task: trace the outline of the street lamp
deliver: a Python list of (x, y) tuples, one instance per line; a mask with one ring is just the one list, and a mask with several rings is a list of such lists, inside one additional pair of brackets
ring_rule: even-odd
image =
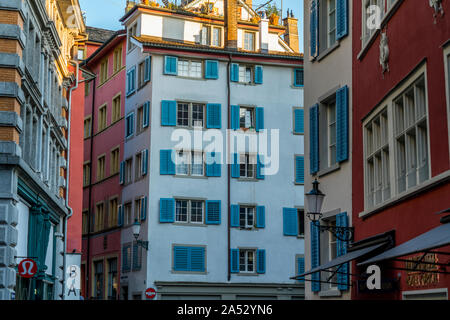
[(321, 232), (328, 231), (334, 235), (338, 239), (345, 242), (349, 242), (353, 240), (354, 228), (352, 227), (333, 226), (325, 225), (320, 225), (320, 221), (323, 215), (321, 212), (323, 203), (325, 196), (319, 189), (319, 183), (317, 179), (313, 183), (313, 189), (309, 193), (305, 194), (306, 202), (307, 200), (308, 210), (307, 215), (310, 220), (318, 227)]
[(136, 240), (137, 245), (142, 247), (148, 251), (148, 248), (149, 242), (147, 241), (138, 240), (140, 233), (140, 232), (141, 225), (137, 218), (135, 221), (133, 225), (132, 226), (132, 231), (134, 236)]

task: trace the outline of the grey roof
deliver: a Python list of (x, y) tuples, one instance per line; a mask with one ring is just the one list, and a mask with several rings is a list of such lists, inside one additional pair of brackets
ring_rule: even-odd
[(89, 37), (89, 41), (97, 42), (100, 43), (104, 43), (112, 37), (115, 32), (115, 31), (104, 29), (92, 27), (86, 27), (86, 33), (87, 31)]
[(358, 264), (359, 265), (365, 265), (390, 259), (401, 257), (420, 252), (422, 252), (441, 247), (443, 247), (450, 244), (450, 223), (446, 223), (408, 241), (382, 253), (372, 258)]

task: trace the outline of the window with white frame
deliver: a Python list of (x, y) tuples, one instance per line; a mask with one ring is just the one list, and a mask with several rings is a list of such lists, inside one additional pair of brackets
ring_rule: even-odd
[(256, 155), (252, 154), (244, 153), (246, 154), (240, 154), (240, 177), (243, 178), (255, 178), (256, 176)]
[(330, 167), (336, 163), (336, 103), (335, 101), (327, 105), (327, 117), (328, 139), (328, 153), (329, 157), (328, 161)]
[(135, 222), (133, 220), (132, 208), (132, 204), (133, 203), (129, 202), (124, 205), (124, 225), (130, 225)]
[(240, 213), (239, 211), (239, 213), (240, 227), (246, 229), (251, 229), (255, 227), (256, 223), (255, 213), (256, 209), (255, 206), (242, 206), (243, 205), (239, 206)]
[(328, 43), (328, 47), (331, 47), (336, 41), (336, 0), (327, 0), (327, 14), (328, 24), (327, 22), (328, 33), (327, 37)]
[(132, 37), (137, 35), (137, 24), (133, 24), (128, 30), (128, 50), (130, 51), (136, 47), (136, 45), (132, 43), (131, 39)]
[(253, 76), (252, 78), (253, 71), (253, 68), (250, 66), (243, 65), (239, 65), (239, 82), (244, 83), (252, 83)]
[(201, 61), (197, 61), (187, 60), (178, 59), (178, 76), (194, 78), (202, 78), (202, 63)]
[(205, 104), (198, 103), (178, 102), (177, 105), (177, 126), (188, 127), (203, 127), (205, 119)]
[(132, 166), (133, 158), (130, 158), (125, 161), (125, 184), (129, 184), (132, 183)]
[(242, 273), (255, 273), (256, 267), (255, 269), (256, 262), (255, 264), (255, 259), (256, 251), (251, 249), (239, 249), (239, 272)]
[[(376, 32), (377, 28), (376, 26), (372, 26), (373, 23), (367, 23), (370, 22), (375, 22), (373, 19), (375, 14), (379, 13), (380, 17), (380, 21), (384, 16), (386, 12), (385, 0), (364, 0), (363, 12), (362, 14), (363, 18), (362, 22), (363, 30), (362, 40), (363, 44), (367, 43), (371, 36)], [(388, 0), (392, 3), (396, 1)], [(390, 3), (389, 9), (391, 5)]]
[(204, 201), (200, 200), (196, 200), (176, 199), (175, 202), (176, 206), (175, 217), (175, 221), (181, 223), (192, 223), (201, 224), (203, 223), (204, 209)]
[(244, 131), (248, 129), (254, 129), (255, 127), (255, 108), (252, 107), (240, 106), (240, 129), (244, 130)]
[(180, 150), (176, 152), (175, 166), (176, 170), (176, 175), (185, 176), (204, 176), (204, 159), (202, 151), (190, 151)]
[(244, 50), (249, 51), (255, 51), (255, 33), (253, 32), (244, 32)]

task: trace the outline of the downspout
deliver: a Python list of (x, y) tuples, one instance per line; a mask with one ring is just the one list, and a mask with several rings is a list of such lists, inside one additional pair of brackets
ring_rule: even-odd
[(229, 150), (230, 146), (230, 141), (231, 119), (231, 100), (230, 77), (230, 70), (232, 59), (232, 54), (229, 54), (229, 57), (227, 67), (227, 106), (228, 104), (227, 113), (227, 151), (228, 149), (227, 156), (227, 207), (228, 211), (227, 222), (227, 246), (228, 250), (227, 254), (228, 258), (228, 273), (227, 277), (229, 282), (231, 279), (231, 233), (231, 198), (231, 190), (230, 186), (231, 180), (231, 159), (230, 154), (231, 150)]

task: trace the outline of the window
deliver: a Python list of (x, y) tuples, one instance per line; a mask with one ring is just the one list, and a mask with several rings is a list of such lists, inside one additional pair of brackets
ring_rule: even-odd
[(150, 104), (151, 103), (147, 102), (145, 104), (139, 107), (138, 108), (136, 114), (136, 134), (138, 134), (144, 131), (144, 129), (148, 127), (149, 121)]
[(333, 102), (327, 105), (327, 117), (328, 137), (328, 166), (330, 167), (336, 163), (336, 104), (337, 103)]
[(177, 126), (188, 127), (204, 127), (205, 115), (205, 105), (197, 103), (177, 102)]
[(88, 234), (88, 219), (89, 215), (88, 210), (83, 210), (82, 215), (82, 235), (84, 235)]
[(135, 155), (135, 181), (139, 180), (140, 179), (142, 175), (141, 171), (142, 165), (142, 153), (140, 152)]
[(127, 138), (131, 137), (134, 133), (134, 113), (132, 112), (126, 116), (126, 120), (125, 127), (126, 125), (125, 132), (126, 138)]
[(134, 223), (134, 221), (140, 221), (141, 203), (141, 199), (140, 197), (136, 199), (135, 198), (134, 205), (134, 211), (133, 222), (131, 223)]
[(90, 93), (90, 89), (91, 81), (87, 81), (85, 84), (85, 97), (87, 97)]
[(118, 286), (118, 271), (117, 258), (107, 259), (108, 267), (108, 288), (107, 292), (108, 296), (108, 300), (117, 300)]
[(91, 117), (89, 117), (84, 120), (84, 138), (89, 138), (91, 135)]
[(243, 178), (255, 178), (256, 176), (256, 155), (252, 154), (240, 154), (240, 177)]
[(132, 162), (133, 162), (132, 158), (130, 158), (125, 161), (125, 184), (128, 184), (132, 183)]
[(104, 203), (100, 203), (96, 205), (96, 210), (95, 219), (94, 232), (96, 232), (100, 231), (104, 229), (104, 225), (105, 213)]
[(253, 206), (240, 206), (239, 209), (239, 215), (240, 227), (246, 229), (250, 229), (254, 228), (256, 224), (255, 211), (255, 207)]
[(178, 246), (173, 246), (173, 271), (180, 272), (206, 272), (206, 247), (194, 246), (180, 246), (176, 245)]
[(244, 50), (249, 51), (255, 51), (255, 33), (251, 32), (244, 32)]
[(134, 241), (133, 244), (133, 262), (132, 269), (133, 271), (137, 271), (141, 269), (142, 263), (142, 247), (138, 245), (136, 241)]
[(305, 223), (304, 222), (305, 220), (304, 209), (297, 209), (298, 219), (298, 236), (300, 237), (304, 237), (304, 227)]
[(128, 30), (128, 49), (129, 51), (133, 50), (136, 46), (136, 45), (132, 43), (131, 39), (132, 37), (137, 35), (137, 24), (133, 24)]
[(94, 289), (93, 287), (94, 292), (93, 294), (95, 299), (102, 300), (103, 298), (104, 282), (103, 265), (103, 261), (98, 261), (94, 262)]
[(119, 148), (115, 148), (115, 149), (111, 151), (110, 162), (110, 174), (113, 175), (119, 172), (120, 160), (119, 162), (120, 156), (120, 150)]
[(251, 129), (255, 129), (255, 108), (251, 107), (240, 106), (240, 116), (239, 121), (240, 125), (240, 129), (246, 130)]
[(328, 29), (328, 47), (331, 47), (336, 41), (336, 0), (327, 0), (327, 4), (328, 10), (327, 15), (328, 21), (327, 25)]
[(209, 45), (211, 44), (210, 40), (211, 32), (211, 27), (207, 26), (203, 26), (201, 32), (201, 44), (204, 45)]
[(252, 83), (252, 79), (253, 79), (252, 75), (253, 73), (253, 69), (251, 66), (239, 65), (239, 82), (244, 83)]
[(204, 205), (204, 201), (198, 200), (180, 200), (175, 200), (176, 206), (175, 217), (175, 221), (181, 223), (187, 223), (202, 224), (203, 222)]
[(221, 34), (222, 32), (220, 27), (204, 26), (203, 26), (201, 30), (200, 39), (200, 44), (203, 45), (210, 45), (218, 47), (221, 46)]
[(300, 68), (296, 68), (298, 69), (294, 69), (294, 86), (297, 87), (303, 87), (304, 85), (304, 69)]
[(217, 46), (217, 47), (221, 46), (221, 29), (216, 27), (213, 28), (212, 41), (212, 46)]
[(100, 69), (100, 74), (99, 79), (100, 77), (100, 83), (102, 84), (107, 81), (108, 77), (108, 60), (107, 58), (101, 62)]
[(119, 72), (122, 67), (122, 47), (120, 47), (116, 49), (115, 48), (113, 58), (114, 56), (113, 71), (114, 73)]
[(203, 152), (199, 151), (200, 152), (194, 151), (187, 151), (181, 150), (176, 152), (175, 166), (176, 170), (176, 175), (189, 176), (204, 176), (204, 159)]
[[(367, 24), (367, 23), (374, 13), (374, 11), (370, 9), (373, 6), (377, 6), (380, 10), (381, 17), (379, 18), (381, 19), (383, 18), (386, 11), (385, 9), (385, 5), (384, 0), (363, 0), (365, 1), (363, 9), (363, 33), (362, 40), (363, 44), (367, 43), (371, 37), (375, 32), (377, 29), (372, 27), (371, 29)], [(392, 0), (387, 1), (392, 3)]]
[(105, 177), (105, 156), (103, 155), (99, 157), (97, 161), (97, 181), (100, 181), (104, 179)]
[(122, 271), (125, 272), (129, 272), (131, 269), (131, 260), (132, 256), (131, 251), (131, 244), (127, 244), (122, 247)]
[(80, 60), (84, 60), (85, 58), (85, 50), (83, 47), (82, 49), (78, 49), (77, 54), (77, 59)]
[(118, 199), (116, 198), (109, 200), (109, 210), (108, 227), (111, 228), (116, 227), (118, 224)]
[(111, 122), (113, 123), (121, 119), (121, 96), (120, 94), (113, 98), (112, 103), (112, 111)]
[(90, 163), (85, 163), (83, 166), (83, 186), (85, 187), (89, 185), (90, 183)]
[(98, 113), (98, 130), (99, 132), (105, 129), (107, 125), (107, 117), (106, 119), (107, 113), (107, 105), (104, 105), (100, 107)]
[(244, 273), (255, 273), (255, 250), (251, 250), (241, 249), (239, 251), (239, 272)]
[(132, 212), (132, 204), (133, 203), (129, 202), (124, 205), (124, 225), (130, 225), (134, 223)]
[(178, 59), (178, 76), (194, 78), (202, 78), (202, 62), (200, 61), (195, 61)]
[(138, 88), (139, 88), (143, 87), (146, 82), (145, 81), (145, 75), (146, 69), (145, 71), (146, 65), (145, 60), (138, 65)]

